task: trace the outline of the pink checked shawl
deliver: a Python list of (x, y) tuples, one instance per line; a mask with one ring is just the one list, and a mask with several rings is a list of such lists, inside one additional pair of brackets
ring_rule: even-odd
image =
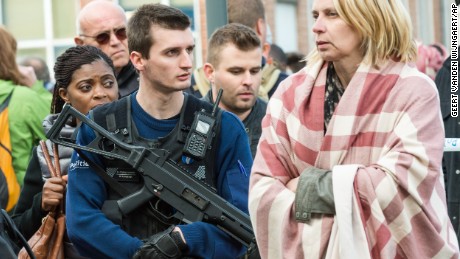
[[(444, 132), (439, 109), (439, 99), (434, 83), (414, 67), (406, 64), (389, 61), (378, 70), (362, 64), (352, 79), (338, 105), (324, 136), (324, 96), (327, 66), (321, 62), (310, 66), (285, 80), (271, 99), (263, 123), (263, 132), (253, 166), (250, 184), (249, 207), (251, 218), (262, 258), (350, 258), (354, 259), (375, 258), (459, 258), (458, 243), (447, 214), (445, 195), (441, 166)], [(295, 194), (286, 188), (285, 184), (310, 166), (332, 170), (336, 216), (313, 215), (309, 224), (298, 223), (294, 217), (294, 202)]]

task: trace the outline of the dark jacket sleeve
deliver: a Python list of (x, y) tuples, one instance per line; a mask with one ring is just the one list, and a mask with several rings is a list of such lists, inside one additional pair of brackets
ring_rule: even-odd
[[(448, 213), (458, 238), (460, 243), (460, 191), (459, 187), (460, 183), (460, 152), (444, 152), (442, 161), (446, 192)], [(452, 106), (451, 101), (451, 95), (457, 93), (452, 92), (451, 85), (452, 85), (451, 78), (451, 74), (452, 70), (451, 65), (451, 61), (458, 61), (458, 54), (456, 59), (452, 60), (451, 56), (445, 61), (442, 68), (438, 72), (435, 81), (439, 91), (441, 106), (441, 110), (443, 118), (445, 133), (446, 138), (460, 138), (460, 118), (451, 116), (451, 110)]]
[(41, 225), (43, 216), (44, 217), (48, 214), (41, 209), (41, 199), (44, 183), (42, 179), (42, 175), (38, 159), (36, 147), (32, 150), (32, 156), (27, 169), (24, 180), (24, 184), (17, 204), (12, 217), (19, 230), (27, 240), (36, 232)]
[(450, 117), (451, 107), (451, 74), (450, 76), (451, 70), (451, 57), (449, 57), (444, 63), (442, 68), (438, 72), (435, 79), (435, 83), (438, 89), (441, 105), (441, 110), (444, 121)]

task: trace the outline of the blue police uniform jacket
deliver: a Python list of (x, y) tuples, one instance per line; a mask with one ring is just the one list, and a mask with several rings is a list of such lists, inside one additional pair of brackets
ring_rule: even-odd
[[(104, 203), (108, 198), (109, 188), (102, 178), (81, 158), (74, 151), (69, 171), (68, 187), (66, 199), (66, 211), (68, 236), (82, 255), (94, 258), (131, 258), (143, 243), (140, 238), (131, 236), (118, 225), (109, 220), (101, 210)], [(246, 213), (248, 213), (247, 205), (250, 169), (252, 165), (252, 158), (245, 130), (241, 122), (235, 115), (224, 111), (222, 115), (220, 133), (217, 137), (219, 143), (216, 155), (215, 186), (219, 195)], [(202, 222), (193, 222), (195, 223), (178, 225), (184, 235), (188, 248), (187, 256), (206, 258), (235, 258), (243, 252), (244, 248), (235, 240), (214, 225)], [(156, 139), (168, 135), (176, 126), (180, 119), (158, 120), (152, 117), (142, 109), (136, 99), (136, 92), (126, 98), (131, 98), (131, 116), (140, 137), (147, 139)], [(88, 126), (83, 124), (80, 128), (77, 138), (77, 144), (85, 145), (95, 138), (95, 134)], [(102, 158), (87, 152), (89, 158), (102, 164)]]

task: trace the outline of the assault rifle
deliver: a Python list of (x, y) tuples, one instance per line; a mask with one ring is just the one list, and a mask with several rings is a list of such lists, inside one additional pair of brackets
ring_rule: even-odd
[[(47, 134), (47, 138), (57, 144), (93, 153), (115, 159), (120, 159), (134, 168), (144, 178), (144, 186), (139, 190), (117, 201), (120, 211), (125, 215), (149, 201), (156, 196), (161, 200), (172, 206), (175, 210), (173, 217), (186, 223), (201, 221), (213, 224), (237, 240), (248, 248), (247, 254), (251, 258), (259, 258), (258, 251), (249, 216), (241, 211), (218, 195), (208, 186), (196, 178), (176, 163), (168, 158), (168, 153), (161, 149), (150, 149), (125, 143), (118, 139), (111, 133), (67, 104), (55, 123)], [(96, 138), (86, 146), (77, 145), (74, 140), (60, 136), (60, 132), (68, 120), (74, 117), (87, 125), (96, 132)], [(111, 151), (103, 150), (107, 143), (110, 143)]]

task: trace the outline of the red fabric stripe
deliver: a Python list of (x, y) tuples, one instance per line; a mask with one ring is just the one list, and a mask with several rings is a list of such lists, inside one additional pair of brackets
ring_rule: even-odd
[(358, 116), (369, 114), (376, 114), (381, 112), (383, 106), (387, 100), (388, 96), (395, 84), (399, 77), (398, 75), (390, 75), (372, 74), (368, 74), (366, 77), (365, 83), (363, 88), (357, 109), (356, 114)]

